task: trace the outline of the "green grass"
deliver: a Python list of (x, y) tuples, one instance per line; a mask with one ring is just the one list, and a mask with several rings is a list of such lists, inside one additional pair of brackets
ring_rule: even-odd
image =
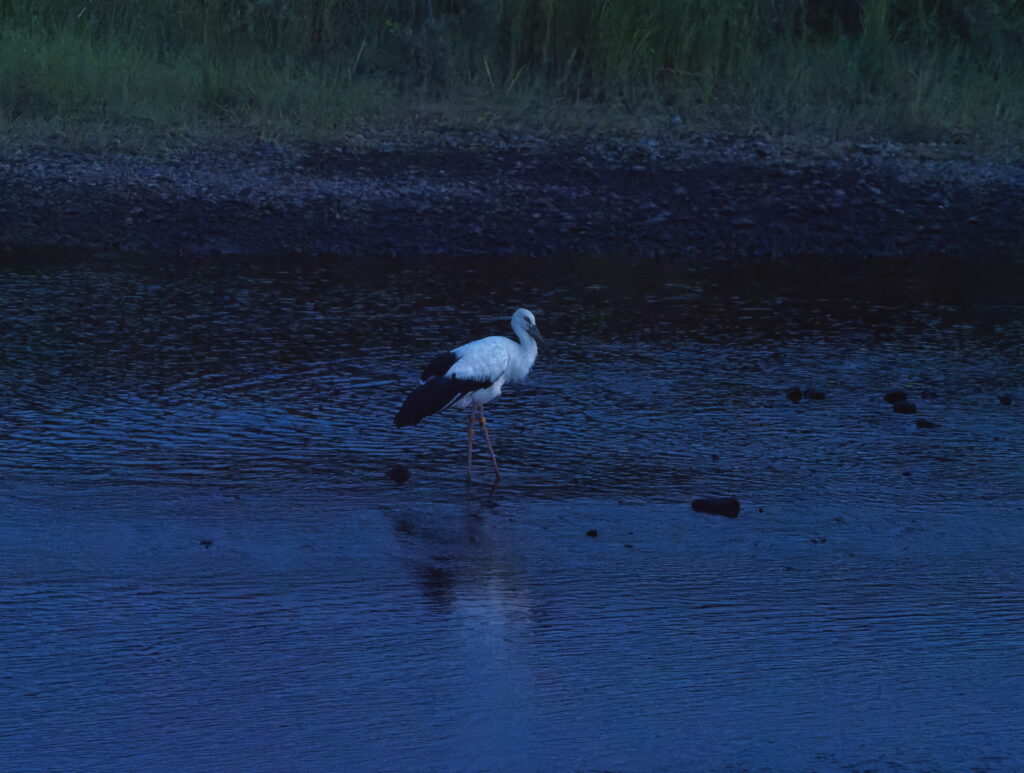
[(1024, 0), (479, 0), (32, 0), (0, 0), (0, 128), (22, 125), (140, 127), (153, 131), (211, 129), (316, 137), (354, 126), (424, 120), (424, 115), (467, 125), (514, 121), (553, 124), (664, 121), (677, 114), (693, 127), (714, 130), (812, 131), (842, 136), (893, 136), (904, 139), (1018, 142), (1024, 125)]

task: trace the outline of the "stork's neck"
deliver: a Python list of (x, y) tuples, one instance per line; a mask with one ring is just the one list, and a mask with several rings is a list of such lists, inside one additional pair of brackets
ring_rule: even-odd
[(531, 367), (537, 356), (538, 348), (537, 343), (526, 331), (523, 327), (518, 326), (514, 326), (513, 330), (518, 338), (524, 355), (528, 362), (528, 367)]

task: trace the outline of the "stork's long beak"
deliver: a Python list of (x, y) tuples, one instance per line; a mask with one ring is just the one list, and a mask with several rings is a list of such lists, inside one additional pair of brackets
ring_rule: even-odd
[(538, 342), (543, 343), (544, 339), (541, 335), (536, 325), (532, 324), (527, 327), (528, 334)]

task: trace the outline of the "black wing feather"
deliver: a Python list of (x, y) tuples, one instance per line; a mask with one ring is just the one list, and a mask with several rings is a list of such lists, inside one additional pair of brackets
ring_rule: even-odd
[(397, 427), (414, 425), (424, 418), (446, 408), (468, 393), (490, 386), (491, 382), (433, 376), (415, 388), (406, 399), (394, 419)]
[(492, 382), (452, 377), (446, 375), (458, 359), (457, 355), (450, 351), (437, 356), (426, 366), (421, 375), (421, 382), (407, 397), (394, 419), (397, 427), (414, 425), (424, 418), (446, 408), (470, 392), (490, 386)]
[(431, 360), (424, 369), (421, 375), (421, 382), (426, 382), (432, 377), (443, 377), (459, 358), (453, 352), (449, 351), (438, 355)]

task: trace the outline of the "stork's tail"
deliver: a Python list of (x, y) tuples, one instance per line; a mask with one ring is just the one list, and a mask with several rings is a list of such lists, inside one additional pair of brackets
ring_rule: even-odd
[(394, 420), (396, 427), (415, 425), (424, 418), (446, 408), (468, 393), (488, 386), (487, 382), (481, 382), (450, 378), (437, 377), (429, 379), (415, 388), (408, 396), (396, 415)]

